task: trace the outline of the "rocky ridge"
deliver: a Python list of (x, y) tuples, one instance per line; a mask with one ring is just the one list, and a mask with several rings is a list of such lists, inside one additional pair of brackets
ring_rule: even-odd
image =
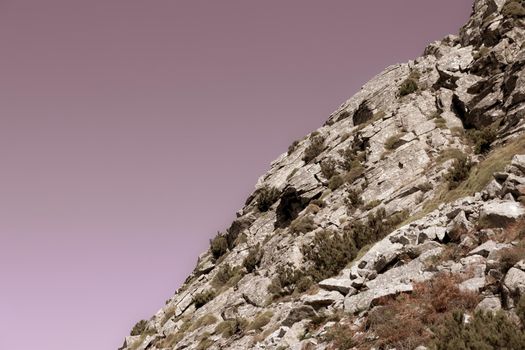
[[(525, 6), (518, 0), (475, 0), (471, 18), (458, 35), (450, 35), (429, 45), (422, 56), (407, 63), (390, 66), (363, 86), (360, 91), (340, 106), (321, 128), (293, 144), (258, 181), (254, 191), (228, 230), (212, 240), (210, 250), (200, 255), (195, 270), (171, 299), (149, 320), (137, 323), (121, 349), (131, 350), (190, 349), (342, 349), (348, 348), (409, 349), (433, 345), (445, 327), (441, 321), (451, 309), (473, 318), (477, 310), (503, 313), (522, 330), (521, 308), (525, 309), (525, 199)], [(387, 311), (411, 315), (411, 335), (400, 339), (380, 327), (397, 322), (394, 316), (385, 321)], [(433, 299), (456, 293), (422, 320), (410, 313), (410, 304), (431, 305), (429, 294), (443, 287), (442, 293)], [(452, 308), (452, 300), (464, 302)]]

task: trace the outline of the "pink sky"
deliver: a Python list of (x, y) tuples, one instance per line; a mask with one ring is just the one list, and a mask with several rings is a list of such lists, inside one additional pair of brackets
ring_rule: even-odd
[(291, 142), (322, 125), (330, 113), (370, 78), (389, 65), (419, 56), (427, 43), (457, 31), (470, 14), (471, 0), (329, 1), (297, 0), (223, 1), (179, 0), (0, 0), (0, 349), (98, 350), (117, 349), (136, 320), (150, 317), (162, 306), (194, 267), (198, 254), (207, 248), (209, 238), (227, 227), (258, 179), (268, 168), (269, 162), (285, 151)]

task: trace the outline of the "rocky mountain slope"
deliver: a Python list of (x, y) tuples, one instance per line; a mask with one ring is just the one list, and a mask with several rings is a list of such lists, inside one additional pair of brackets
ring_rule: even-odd
[(151, 319), (138, 322), (121, 347), (126, 350), (189, 349), (416, 349), (525, 349), (525, 218), (525, 61), (525, 2), (513, 0), (475, 0), (471, 18), (458, 35), (451, 35), (428, 46), (421, 57), (409, 62), (388, 67), (336, 110), (321, 128), (293, 144), (257, 182), (256, 188), (228, 230), (212, 240), (209, 250), (200, 256), (196, 268), (181, 287)]

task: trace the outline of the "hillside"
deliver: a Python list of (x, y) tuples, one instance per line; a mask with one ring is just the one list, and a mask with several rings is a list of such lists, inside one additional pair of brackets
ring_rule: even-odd
[(151, 319), (137, 322), (121, 349), (132, 350), (183, 349), (446, 349), (525, 349), (525, 342), (525, 180), (525, 1), (475, 0), (470, 21), (458, 33), (428, 45), (421, 57), (407, 63), (390, 66), (363, 86), (359, 92), (341, 105), (318, 130), (295, 142), (271, 166), (269, 171), (259, 178), (254, 191), (229, 228), (212, 240), (209, 250), (200, 255), (196, 268), (180, 288)]

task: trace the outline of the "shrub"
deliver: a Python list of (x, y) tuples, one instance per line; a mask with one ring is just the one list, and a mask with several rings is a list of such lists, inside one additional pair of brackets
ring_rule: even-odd
[(228, 243), (226, 237), (222, 236), (223, 235), (218, 234), (214, 239), (210, 240), (210, 247), (212, 254), (215, 259), (217, 259), (224, 255), (228, 250)]
[(448, 181), (449, 189), (454, 189), (458, 187), (462, 182), (468, 178), (472, 166), (469, 159), (466, 155), (463, 154), (456, 156), (453, 162), (452, 167), (446, 176), (446, 180)]
[(384, 348), (413, 349), (420, 345), (428, 343), (432, 338), (433, 334), (431, 330), (442, 323), (448, 315), (457, 310), (464, 311), (472, 311), (480, 299), (472, 292), (462, 292), (458, 286), (459, 279), (455, 276), (447, 274), (440, 274), (428, 281), (415, 284), (412, 294), (402, 294), (396, 297), (388, 297), (379, 301), (380, 306), (373, 308), (367, 317), (366, 328), (376, 336), (371, 347)]
[(195, 294), (193, 297), (193, 304), (194, 302), (196, 308), (199, 308), (203, 306), (213, 299), (215, 296), (215, 292), (212, 290), (207, 290), (200, 293)]
[(486, 313), (478, 312), (466, 323), (464, 312), (457, 311), (449, 315), (443, 326), (437, 327), (435, 346), (436, 350), (467, 350), (490, 349), (525, 349), (525, 332), (521, 329), (502, 312), (493, 313), (489, 312)]
[(232, 268), (229, 264), (223, 264), (219, 269), (211, 282), (214, 287), (219, 287), (223, 286), (235, 275), (236, 271), (236, 270)]
[(511, 0), (506, 2), (502, 10), (502, 14), (505, 16), (510, 17), (521, 17), (525, 16), (525, 8), (523, 2), (524, 1), (516, 0)]
[(328, 188), (329, 186), (330, 190), (334, 191), (344, 184), (345, 180), (344, 179), (341, 175), (338, 174), (331, 177), (328, 183)]
[(308, 233), (309, 232), (313, 230), (317, 227), (312, 216), (310, 215), (304, 215), (298, 217), (294, 219), (290, 225), (290, 232), (295, 235)]
[(386, 140), (384, 145), (385, 149), (389, 150), (393, 150), (400, 146), (400, 138), (404, 135), (402, 134), (398, 134), (390, 136), (387, 140)]
[(238, 318), (231, 320), (226, 320), (218, 324), (215, 329), (215, 333), (221, 334), (223, 338), (228, 338), (236, 334), (240, 334), (244, 333), (245, 329), (246, 329), (248, 324), (246, 320), (242, 318)]
[(246, 269), (248, 273), (250, 273), (256, 270), (260, 263), (261, 262), (262, 256), (259, 245), (256, 245), (256, 246), (250, 249), (248, 253), (248, 255), (243, 261), (243, 265)]
[(324, 336), (324, 340), (332, 343), (334, 349), (346, 350), (354, 348), (357, 345), (353, 338), (354, 333), (348, 325), (337, 323), (332, 327), (328, 330)]
[(525, 242), (521, 242), (516, 246), (506, 248), (499, 251), (498, 254), (500, 261), (501, 271), (506, 272), (515, 265), (515, 264), (524, 259), (525, 255)]
[(443, 117), (439, 116), (434, 119), (434, 122), (437, 128), (444, 129), (447, 127), (447, 122)]
[(382, 203), (382, 201), (380, 200), (374, 200), (369, 202), (365, 205), (365, 209), (367, 210), (370, 210), (376, 207)]
[(433, 185), (428, 181), (423, 183), (422, 183), (418, 185), (417, 186), (418, 189), (423, 192), (427, 192), (433, 189)]
[(288, 266), (279, 266), (277, 269), (276, 274), (271, 283), (268, 287), (268, 292), (271, 293), (274, 298), (289, 295), (295, 292), (299, 293), (299, 290), (296, 291), (297, 284), (305, 275), (304, 271)]
[(296, 139), (288, 148), (287, 154), (290, 155), (295, 151), (299, 143), (298, 139), (297, 141)]
[(201, 317), (194, 322), (189, 329), (189, 331), (193, 331), (197, 329), (211, 325), (216, 323), (217, 321), (217, 317), (212, 314), (206, 314)]
[(280, 195), (279, 190), (274, 187), (265, 186), (261, 188), (260, 187), (258, 196), (257, 205), (258, 209), (262, 212), (264, 212), (268, 211), (273, 204), (278, 200), (279, 196)]
[(489, 127), (481, 130), (472, 129), (467, 132), (467, 135), (469, 139), (474, 146), (474, 153), (479, 154), (487, 153), (490, 149), (492, 144), (497, 138), (497, 131), (493, 128)]
[(317, 282), (337, 274), (350, 261), (356, 256), (357, 250), (354, 242), (351, 236), (346, 231), (342, 234), (326, 230), (317, 232), (311, 244), (303, 246), (302, 251), (306, 259), (310, 262), (310, 266), (307, 270), (308, 274)]
[(134, 325), (130, 333), (131, 336), (135, 336), (140, 335), (146, 330), (147, 325), (147, 321), (145, 320), (140, 320)]
[(344, 175), (344, 179), (347, 183), (351, 184), (356, 180), (361, 177), (364, 173), (364, 168), (359, 162), (355, 161), (351, 169)]
[(411, 76), (402, 82), (401, 86), (399, 88), (399, 95), (401, 96), (405, 96), (417, 91), (418, 89), (418, 80), (414, 77)]
[(260, 330), (266, 325), (269, 323), (273, 315), (273, 311), (266, 311), (266, 312), (258, 314), (252, 322), (247, 326), (247, 330)]
[(358, 207), (364, 204), (364, 203), (360, 195), (361, 193), (358, 191), (353, 189), (348, 191), (348, 195), (346, 199), (346, 203), (349, 207), (354, 208)]
[(323, 176), (327, 179), (329, 179), (333, 177), (337, 173), (336, 169), (337, 163), (334, 159), (330, 157), (320, 163), (321, 172)]
[(309, 163), (311, 161), (324, 151), (325, 147), (325, 139), (323, 136), (319, 135), (314, 135), (316, 136), (311, 137), (309, 146), (306, 148), (302, 159), (305, 163)]

